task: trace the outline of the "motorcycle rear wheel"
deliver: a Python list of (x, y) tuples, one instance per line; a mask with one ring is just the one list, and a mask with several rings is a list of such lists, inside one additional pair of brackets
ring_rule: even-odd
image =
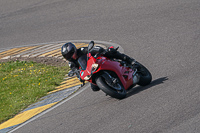
[(141, 86), (145, 86), (151, 83), (152, 79), (152, 76), (148, 69), (140, 63), (138, 62), (135, 64), (138, 65), (138, 69), (137, 67), (138, 71), (139, 76), (140, 74), (140, 79), (138, 83), (137, 84)]
[[(121, 99), (125, 98), (126, 96), (126, 91), (124, 87), (119, 83), (118, 82), (116, 87), (118, 88), (115, 88), (112, 84), (112, 86), (107, 83), (106, 80), (107, 79), (105, 79), (101, 76), (96, 79), (96, 83), (101, 90), (108, 95), (114, 98)], [(116, 89), (119, 88), (120, 86), (121, 90)]]

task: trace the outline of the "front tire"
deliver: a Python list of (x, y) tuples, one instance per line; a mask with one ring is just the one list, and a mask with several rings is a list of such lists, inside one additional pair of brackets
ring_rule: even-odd
[(139, 67), (137, 67), (138, 71), (139, 76), (140, 74), (140, 79), (138, 83), (137, 84), (141, 86), (145, 86), (151, 83), (152, 79), (152, 76), (148, 69), (144, 66), (138, 62), (135, 64)]
[(101, 89), (97, 86), (91, 83), (91, 89), (95, 92), (100, 90)]
[[(100, 78), (99, 76), (96, 80), (96, 83), (100, 89), (108, 95), (114, 98), (121, 99), (125, 98), (126, 96), (126, 91), (124, 87), (119, 83), (117, 83), (117, 85), (118, 89), (117, 89), (113, 86), (109, 85), (106, 81), (101, 75)], [(119, 87), (121, 87), (120, 91), (119, 88)]]

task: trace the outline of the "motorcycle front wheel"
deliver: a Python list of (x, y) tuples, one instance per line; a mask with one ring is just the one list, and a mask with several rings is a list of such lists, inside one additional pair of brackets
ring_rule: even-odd
[(90, 86), (91, 84), (91, 88), (95, 93), (95, 91), (99, 91), (101, 89), (99, 87), (91, 83)]
[(101, 90), (108, 95), (114, 98), (121, 99), (125, 98), (126, 96), (126, 91), (124, 87), (123, 88), (122, 84), (119, 83), (113, 84), (108, 83), (104, 77), (101, 76), (96, 79), (96, 83)]

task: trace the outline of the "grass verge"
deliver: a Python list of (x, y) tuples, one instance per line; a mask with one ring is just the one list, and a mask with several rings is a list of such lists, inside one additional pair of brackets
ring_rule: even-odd
[(43, 64), (31, 62), (32, 61), (13, 61), (9, 62), (3, 62), (5, 63), (0, 62), (0, 123), (1, 123), (11, 118), (18, 113), (23, 110), (31, 104), (36, 102), (42, 97), (46, 95), (50, 91), (54, 90), (56, 86), (60, 84), (68, 70), (68, 66), (62, 67), (48, 66)]

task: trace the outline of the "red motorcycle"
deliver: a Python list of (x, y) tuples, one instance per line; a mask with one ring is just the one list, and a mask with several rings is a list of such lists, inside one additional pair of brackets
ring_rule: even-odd
[[(87, 81), (91, 83), (95, 86), (98, 87), (109, 96), (119, 99), (122, 99), (126, 97), (126, 91), (138, 84), (138, 85), (143, 86), (150, 84), (152, 77), (151, 73), (149, 72), (147, 68), (138, 62), (137, 63), (136, 61), (134, 66), (128, 66), (126, 62), (125, 61), (110, 59), (102, 55), (106, 52), (106, 50), (101, 53), (97, 53), (93, 57), (90, 52), (93, 47), (94, 47), (94, 43), (89, 43), (88, 48), (88, 54), (86, 55), (81, 56), (78, 60), (78, 62), (80, 66), (79, 75), (78, 75), (82, 80)], [(116, 50), (118, 49), (117, 47)]]

